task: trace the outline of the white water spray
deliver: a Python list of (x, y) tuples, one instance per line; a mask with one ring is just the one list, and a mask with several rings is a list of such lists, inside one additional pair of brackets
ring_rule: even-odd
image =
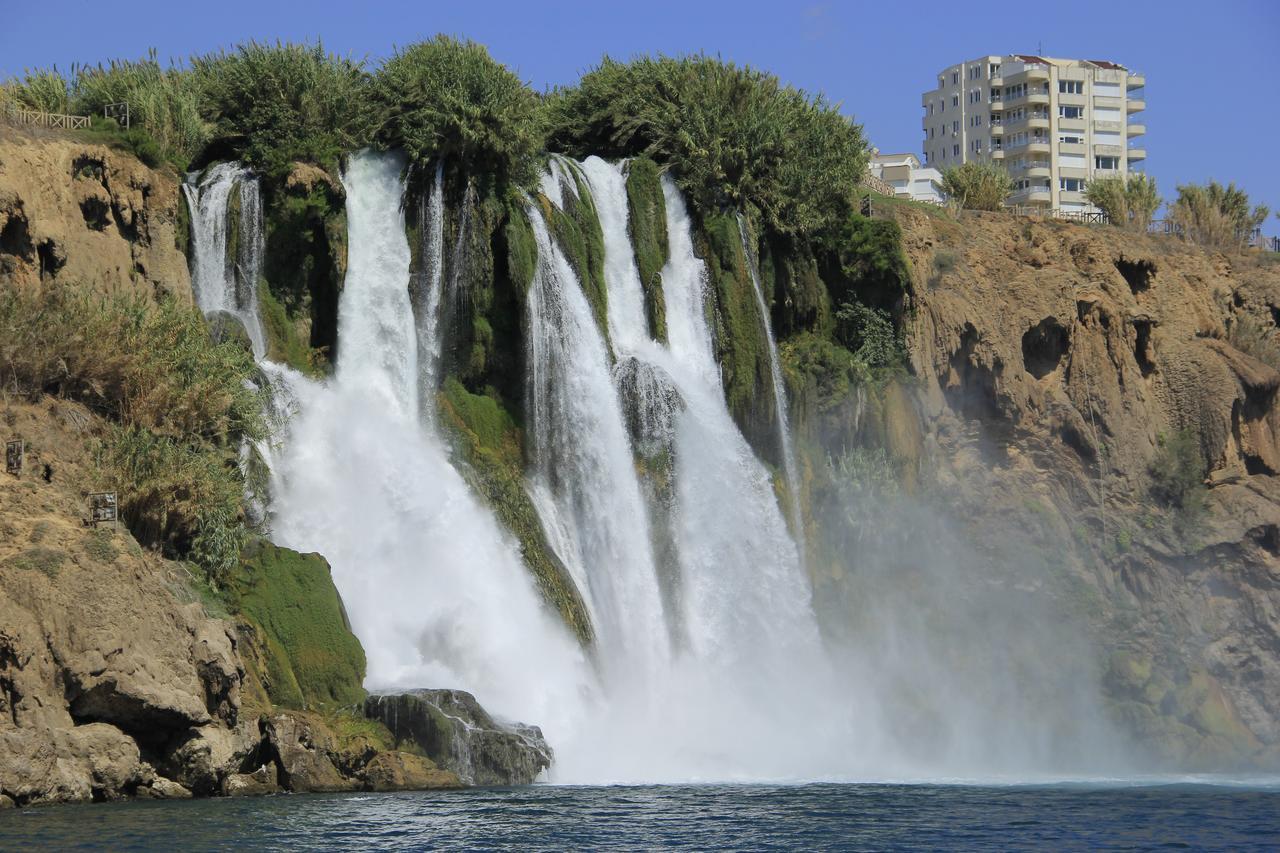
[[(256, 358), (261, 359), (266, 351), (265, 336), (259, 319), (257, 290), (264, 245), (259, 180), (237, 163), (223, 163), (212, 167), (198, 185), (194, 174), (182, 186), (191, 220), (192, 242), (192, 283), (197, 305), (207, 317), (222, 312), (236, 317), (244, 327)], [(237, 222), (230, 222), (230, 194), (239, 186), (240, 215)], [(237, 229), (238, 240), (236, 258), (228, 257), (228, 237), (231, 228)]]
[(378, 689), (447, 685), (468, 690), (501, 717), (539, 721), (553, 741), (570, 737), (592, 679), (582, 653), (559, 622), (542, 606), (514, 542), (475, 498), (450, 462), (440, 438), (420, 422), (418, 409), (417, 338), (408, 294), (409, 254), (401, 207), (403, 158), (366, 152), (353, 156), (344, 176), (351, 255), (340, 307), (339, 336), (342, 343), (335, 379), (319, 383), (279, 369), (297, 408), (274, 464), (274, 538), (290, 548), (324, 553), (368, 659), (367, 686)]

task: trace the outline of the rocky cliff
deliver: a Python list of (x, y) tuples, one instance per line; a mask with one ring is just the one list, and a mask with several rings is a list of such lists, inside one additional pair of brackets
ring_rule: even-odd
[(1280, 763), (1280, 363), (1280, 266), (1271, 255), (1214, 253), (1171, 239), (1095, 227), (967, 213), (958, 220), (914, 207), (896, 211), (915, 278), (908, 332), (921, 439), (900, 442), (899, 457), (913, 457), (976, 543), (1030, 543), (1021, 558), (1047, 559), (1078, 581), (1085, 614), (1099, 633), (1108, 699), (1115, 715), (1168, 765), (1213, 768)]

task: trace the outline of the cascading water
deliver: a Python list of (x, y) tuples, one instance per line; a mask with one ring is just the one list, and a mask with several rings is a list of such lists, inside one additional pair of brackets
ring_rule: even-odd
[(353, 156), (344, 177), (351, 254), (340, 306), (339, 331), (343, 344), (334, 379), (318, 383), (281, 368), (275, 371), (297, 404), (273, 462), (274, 539), (291, 548), (321, 551), (328, 559), (354, 628), (366, 649), (370, 688), (454, 686), (471, 691), (488, 707), (502, 716), (539, 721), (551, 738), (568, 739), (591, 682), (583, 653), (540, 601), (514, 543), (468, 489), (435, 432), (419, 420), (418, 339), (409, 297), (409, 252), (401, 209), (403, 157), (365, 152)]
[(424, 224), (423, 258), (420, 282), (414, 290), (417, 339), (419, 358), (419, 384), (422, 416), (429, 422), (433, 421), (435, 414), (434, 394), (439, 382), (439, 371), (442, 354), (440, 329), (444, 266), (444, 163), (441, 159), (437, 164), (431, 192), (420, 200), (419, 221)]
[[(183, 188), (189, 211), (193, 238), (192, 283), (197, 305), (207, 317), (223, 313), (232, 315), (240, 322), (249, 338), (255, 357), (262, 359), (266, 350), (265, 337), (258, 314), (257, 290), (264, 244), (259, 180), (237, 163), (223, 163), (212, 167), (197, 185), (197, 175), (191, 175)], [(234, 224), (230, 220), (230, 194), (239, 186), (239, 219)], [(237, 249), (235, 258), (229, 257), (228, 246), (229, 228), (237, 228)]]
[(802, 567), (804, 563), (804, 536), (797, 465), (790, 430), (787, 401), (778, 348), (773, 332), (768, 305), (765, 299), (758, 269), (758, 264), (750, 245), (745, 218), (740, 213), (737, 218), (744, 256), (762, 320), (764, 334), (768, 347), (774, 406), (778, 430), (779, 448), (781, 452), (796, 545)]
[(607, 679), (610, 663), (625, 661), (630, 675), (658, 672), (669, 656), (666, 626), (649, 537), (648, 522), (617, 393), (610, 378), (607, 347), (569, 262), (552, 241), (539, 210), (528, 208), (538, 250), (538, 262), (528, 299), (528, 383), (526, 395), (533, 460), (532, 489), (539, 507), (554, 507), (554, 519), (546, 526), (553, 539), (568, 539), (572, 546), (560, 555), (580, 584), (596, 627)]

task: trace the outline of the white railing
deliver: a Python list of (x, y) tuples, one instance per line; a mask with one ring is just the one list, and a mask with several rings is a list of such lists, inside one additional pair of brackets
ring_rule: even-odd
[(4, 110), (4, 117), (11, 123), (20, 125), (72, 130), (77, 129), (83, 129), (89, 126), (89, 117), (76, 115), (52, 113), (30, 110), (8, 104)]

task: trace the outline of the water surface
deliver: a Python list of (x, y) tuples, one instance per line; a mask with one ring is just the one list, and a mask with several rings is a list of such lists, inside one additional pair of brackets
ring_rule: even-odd
[(428, 848), (548, 850), (617, 848), (774, 849), (1134, 849), (1167, 848), (1273, 850), (1280, 844), (1280, 785), (1180, 785), (1065, 785), (1021, 787), (819, 784), (783, 786), (745, 785), (586, 787), (540, 785), (524, 788), (394, 794), (286, 795), (264, 798), (58, 806), (0, 813), (0, 849), (227, 850), (423, 849)]

